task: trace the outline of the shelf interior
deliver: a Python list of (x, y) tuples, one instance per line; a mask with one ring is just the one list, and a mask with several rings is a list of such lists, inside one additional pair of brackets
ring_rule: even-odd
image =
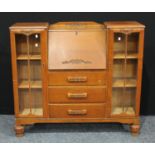
[(126, 34), (118, 32), (114, 33), (114, 40), (113, 59), (113, 70), (112, 89), (112, 114), (123, 115), (135, 115), (136, 95), (137, 80), (138, 54), (139, 34), (137, 33)]
[(25, 115), (31, 114), (32, 115), (41, 115), (43, 114), (42, 109), (42, 89), (30, 89), (32, 90), (26, 89), (19, 89), (18, 93), (19, 93), (20, 113), (20, 114)]
[(42, 98), (42, 79), (41, 74), (42, 76), (41, 69), (41, 51), (40, 38), (40, 34), (35, 33), (33, 34), (28, 35), (22, 34), (16, 34), (15, 41), (16, 39), (16, 47), (17, 63), (18, 91), (19, 111), (21, 115), (32, 116), (41, 116), (43, 115)]
[(122, 114), (124, 113), (128, 114), (132, 113), (133, 114), (135, 113), (135, 109), (136, 93), (136, 87), (129, 87), (123, 88), (125, 87), (118, 87), (120, 88), (115, 87), (114, 89), (113, 87), (112, 96), (113, 96), (112, 99), (113, 106), (112, 107), (112, 114)]

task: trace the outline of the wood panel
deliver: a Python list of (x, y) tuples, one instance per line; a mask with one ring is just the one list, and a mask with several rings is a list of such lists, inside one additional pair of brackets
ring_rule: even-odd
[(49, 102), (54, 102), (58, 103), (63, 102), (73, 103), (84, 102), (105, 102), (106, 100), (106, 88), (102, 86), (101, 87), (89, 86), (91, 87), (79, 86), (76, 87), (72, 86), (68, 87), (64, 86), (60, 87), (56, 86), (57, 87), (50, 87), (48, 90)]
[(72, 32), (68, 31), (66, 32), (62, 31), (54, 32), (56, 31), (49, 32), (49, 38), (48, 43), (49, 41), (48, 48), (48, 70), (67, 69), (106, 69), (106, 32), (105, 30), (100, 28), (99, 31), (87, 31), (89, 32), (83, 31), (78, 31)]
[[(73, 85), (75, 86), (82, 85), (80, 86), (85, 85), (105, 85), (106, 83), (106, 72), (105, 70), (95, 71), (89, 70), (91, 71), (79, 71), (81, 70), (76, 71), (72, 70), (73, 71), (53, 71), (48, 73), (48, 85), (54, 86), (57, 85), (64, 85), (68, 86)], [(92, 73), (93, 71), (93, 75)]]
[(81, 103), (83, 104), (61, 104), (49, 105), (50, 115), (50, 117), (55, 118), (104, 118), (105, 114), (105, 108), (104, 104), (100, 104), (94, 103), (96, 104), (90, 104), (92, 103), (87, 104)]

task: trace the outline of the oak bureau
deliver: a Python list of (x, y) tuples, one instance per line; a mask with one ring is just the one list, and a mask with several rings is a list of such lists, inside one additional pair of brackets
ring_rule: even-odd
[(140, 120), (139, 116), (140, 112), (141, 83), (142, 79), (143, 50), (144, 38), (144, 30), (145, 26), (135, 21), (118, 21), (113, 22), (106, 22), (102, 23), (90, 22), (60, 22), (50, 25), (47, 23), (16, 23), (10, 27), (13, 83), (14, 102), (16, 121), (15, 127), (16, 135), (21, 137), (24, 133), (24, 126), (39, 123), (91, 123), (111, 122), (129, 124), (132, 134), (138, 134), (140, 129)]

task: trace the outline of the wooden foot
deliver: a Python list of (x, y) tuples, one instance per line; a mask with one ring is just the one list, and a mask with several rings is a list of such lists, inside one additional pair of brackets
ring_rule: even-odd
[(139, 125), (132, 124), (130, 127), (131, 133), (134, 137), (135, 136), (139, 135), (140, 131), (140, 125), (138, 124)]
[(15, 128), (16, 136), (18, 137), (22, 137), (24, 134), (24, 126), (16, 125)]

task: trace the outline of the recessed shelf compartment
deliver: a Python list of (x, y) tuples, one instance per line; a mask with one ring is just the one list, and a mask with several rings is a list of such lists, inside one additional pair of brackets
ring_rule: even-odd
[(114, 59), (113, 64), (113, 78), (123, 78), (124, 74), (124, 63), (125, 63), (124, 59)]
[(112, 100), (113, 104), (112, 109), (112, 114), (117, 114), (122, 115), (127, 114), (125, 115), (131, 114), (135, 115), (135, 109), (134, 104), (135, 106), (136, 91), (136, 87), (121, 87), (119, 88), (113, 88), (112, 95), (113, 96)]
[(19, 100), (20, 110), (19, 108), (20, 112), (20, 115), (38, 115), (38, 116), (43, 114), (42, 103), (42, 90), (40, 89), (30, 89), (32, 90), (26, 89), (19, 89)]
[(18, 73), (18, 82), (20, 83), (22, 81), (40, 81), (41, 79), (41, 61), (38, 60), (34, 61), (33, 60), (28, 62), (28, 60), (24, 60), (26, 61), (18, 61), (17, 63), (18, 71), (17, 69)]

